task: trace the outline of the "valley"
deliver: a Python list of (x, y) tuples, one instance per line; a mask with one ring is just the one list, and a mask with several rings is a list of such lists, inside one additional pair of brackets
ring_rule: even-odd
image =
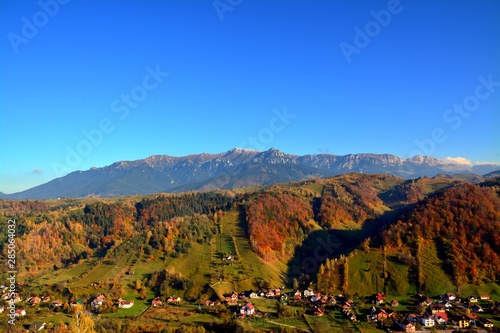
[[(47, 330), (55, 332), (65, 324), (71, 326), (78, 308), (85, 308), (97, 332), (201, 332), (237, 331), (330, 332), (379, 332), (401, 326), (410, 314), (416, 314), (414, 326), (421, 328), (420, 318), (429, 311), (429, 306), (441, 304), (443, 295), (454, 292), (462, 299), (445, 312), (449, 320), (444, 324), (436, 324), (436, 329), (460, 325), (453, 318), (463, 317), (481, 327), (491, 322), (494, 329), (500, 327), (500, 248), (500, 220), (499, 177), (480, 182), (463, 177), (441, 176), (408, 180), (396, 176), (349, 173), (340, 176), (264, 186), (260, 189), (246, 189), (110, 198), (93, 198), (34, 201), (0, 200), (1, 221), (16, 219), (17, 268), (15, 307), (27, 313), (16, 317), (17, 324), (28, 328), (36, 323), (44, 323)], [(395, 312), (382, 320), (373, 320), (378, 308)], [(2, 316), (7, 316), (10, 300), (4, 289)], [(7, 271), (2, 270), (0, 277), (7, 284)], [(4, 245), (2, 251), (5, 261), (8, 247)], [(470, 295), (480, 299), (478, 303), (470, 301)], [(3, 222), (2, 237), (8, 234)]]

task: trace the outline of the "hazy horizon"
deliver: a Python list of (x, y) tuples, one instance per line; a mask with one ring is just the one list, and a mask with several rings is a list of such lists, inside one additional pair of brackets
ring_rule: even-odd
[[(94, 169), (100, 169), (108, 167), (116, 163), (125, 162), (132, 162), (140, 160), (144, 160), (156, 156), (167, 156), (177, 158), (189, 157), (189, 156), (205, 154), (210, 155), (214, 155), (223, 154), (230, 151), (234, 149), (238, 149), (256, 152), (259, 153), (263, 153), (269, 150), (265, 151), (245, 148), (236, 147), (224, 152), (203, 152), (196, 154), (191, 154), (174, 156), (166, 154), (157, 154), (148, 156), (143, 158), (131, 160), (124, 160), (116, 161), (108, 165), (94, 166), (84, 170), (74, 170), (77, 172), (81, 172), (88, 171)], [(458, 157), (454, 158), (450, 157), (446, 157), (444, 158), (437, 158), (442, 164), (457, 165), (466, 165), (470, 167), (476, 166), (487, 165), (496, 165), (500, 167), (500, 162), (484, 162), (472, 161), (462, 157)], [(328, 152), (317, 152), (319, 153), (307, 154), (304, 155), (318, 155), (324, 154), (329, 155), (343, 156), (350, 155), (373, 154), (373, 153), (363, 152), (351, 154), (340, 155), (332, 154)], [(12, 194), (24, 191), (37, 186), (42, 185), (58, 178), (57, 176), (56, 178), (49, 180), (46, 182), (19, 191), (8, 193), (4, 192), (0, 190), (1, 193), (6, 194)], [(400, 158), (409, 159), (416, 156), (403, 157), (395, 155), (392, 155)], [(287, 154), (287, 153), (273, 147), (269, 148), (271, 149), (275, 149)], [(393, 154), (374, 154), (377, 155), (391, 155)], [(303, 156), (303, 155), (292, 154), (288, 155)]]

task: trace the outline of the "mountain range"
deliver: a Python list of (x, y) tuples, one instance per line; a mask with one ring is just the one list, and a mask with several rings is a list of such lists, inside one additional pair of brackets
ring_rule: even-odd
[(219, 189), (228, 189), (301, 180), (319, 177), (328, 177), (352, 172), (367, 173), (389, 173), (409, 179), (426, 176), (432, 177), (438, 174), (474, 174), (483, 175), (500, 169), (498, 164), (484, 164), (474, 165), (462, 159), (439, 159), (427, 156), (416, 156), (409, 158), (402, 158), (388, 154), (354, 154), (344, 155), (318, 154), (301, 156), (284, 153), (275, 149), (260, 151), (235, 148), (226, 152), (217, 154), (200, 154), (177, 157), (165, 155), (154, 155), (147, 158), (133, 161), (120, 161), (107, 166), (98, 168), (94, 167), (86, 171), (77, 171), (24, 191), (11, 194), (0, 193), (1, 199), (47, 199), (67, 197), (85, 197), (89, 196), (112, 197), (130, 195), (141, 195), (162, 192), (178, 192), (196, 190), (203, 191)]

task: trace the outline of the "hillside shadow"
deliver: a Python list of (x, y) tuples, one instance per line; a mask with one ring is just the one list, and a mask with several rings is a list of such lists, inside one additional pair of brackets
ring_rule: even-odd
[(405, 180), (404, 182), (376, 195), (382, 200), (385, 205), (393, 209), (397, 209), (403, 207), (408, 203), (408, 198), (406, 194), (405, 188), (412, 184), (412, 180)]
[(312, 204), (312, 208), (315, 220), (318, 221), (319, 219), (318, 217), (321, 205), (321, 197), (317, 197), (313, 199)]
[(246, 220), (246, 213), (244, 208), (243, 205), (238, 205), (238, 219), (237, 223), (241, 230), (243, 230), (244, 236), (245, 238), (250, 239), (249, 236), (248, 224)]
[[(339, 229), (327, 230), (321, 229), (310, 232), (301, 244), (296, 246), (290, 259), (287, 263), (288, 268), (285, 273), (284, 278), (290, 286), (294, 278), (302, 277), (306, 281), (310, 281), (314, 280), (321, 264), (325, 263), (327, 259), (337, 258), (342, 255), (346, 256), (354, 250), (359, 248), (362, 242), (368, 237), (372, 238), (372, 245), (376, 247), (380, 246), (381, 240), (380, 233), (401, 214), (413, 205), (406, 205), (400, 209), (388, 211), (377, 217), (372, 219), (368, 219), (363, 222), (361, 229)], [(238, 225), (244, 233), (245, 238), (249, 239), (249, 233), (245, 210), (243, 206), (239, 206)], [(313, 204), (313, 208), (314, 214), (316, 217), (319, 207), (319, 202)]]
[(437, 256), (442, 262), (442, 264), (440, 268), (450, 277), (454, 277), (453, 267), (450, 260), (449, 261), (448, 252), (442, 239), (438, 238), (435, 241), (436, 248), (437, 252)]
[(376, 217), (377, 218), (368, 219), (363, 222), (362, 229), (364, 237), (370, 237), (374, 236), (379, 235), (381, 231), (385, 230), (390, 224), (394, 222), (402, 215), (406, 212), (412, 209), (416, 204), (406, 204), (392, 210), (384, 212), (383, 214)]
[(317, 230), (310, 233), (304, 241), (300, 245), (296, 246), (293, 256), (288, 263), (288, 269), (286, 273), (286, 279), (290, 282), (298, 276), (302, 276), (306, 282), (314, 280), (321, 264), (325, 263), (326, 259), (337, 258), (341, 255), (347, 255), (359, 246), (366, 236), (364, 230)]
[(341, 255), (347, 255), (354, 250), (359, 248), (362, 242), (368, 237), (372, 237), (372, 242), (376, 246), (380, 246), (380, 233), (401, 213), (403, 209), (395, 211), (389, 211), (381, 215), (374, 219), (369, 219), (363, 222), (361, 229), (348, 229), (318, 230), (311, 232), (303, 242), (303, 243), (295, 247), (294, 253), (288, 264), (288, 269), (286, 273), (286, 279), (291, 284), (294, 278), (301, 276), (306, 282), (314, 280), (321, 264), (325, 263), (327, 258), (337, 258)]

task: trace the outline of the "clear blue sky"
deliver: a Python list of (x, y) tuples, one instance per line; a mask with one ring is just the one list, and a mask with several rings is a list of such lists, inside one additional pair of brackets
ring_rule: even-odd
[[(394, 154), (404, 158), (419, 152), (436, 157), (464, 157), (473, 161), (500, 161), (500, 1), (437, 1), (425, 0), (365, 1), (219, 0), (216, 8), (211, 0), (145, 1), (46, 0), (36, 1), (5, 0), (0, 2), (1, 41), (0, 46), (0, 120), (2, 136), (0, 143), (0, 191), (8, 193), (24, 190), (71, 171), (106, 166), (116, 161), (139, 159), (155, 154), (179, 156), (203, 152), (216, 153), (240, 146), (261, 150), (273, 147), (292, 154), (321, 153), (344, 154), (365, 152)], [(92, 144), (83, 133), (98, 128), (102, 137), (95, 130)], [(290, 114), (284, 121), (276, 116), (277, 112)], [(463, 109), (449, 110), (455, 103)], [(380, 22), (376, 23), (373, 13), (378, 13)]]

